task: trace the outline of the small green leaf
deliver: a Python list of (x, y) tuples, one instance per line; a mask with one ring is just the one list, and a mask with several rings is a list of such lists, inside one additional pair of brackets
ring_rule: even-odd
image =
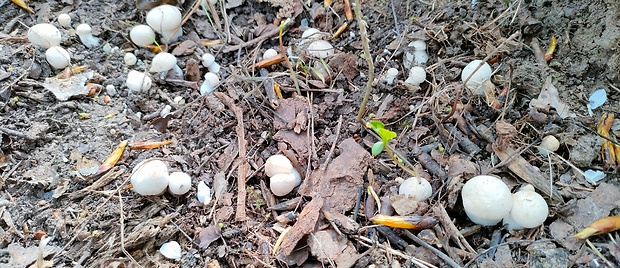
[(383, 142), (383, 143), (387, 143), (398, 135), (394, 132), (386, 129), (385, 130), (383, 122), (376, 120), (369, 120), (371, 121), (367, 122), (367, 127), (371, 128), (374, 131), (380, 136)]
[(382, 129), (379, 133), (377, 133), (382, 139), (384, 143), (388, 143), (391, 139), (395, 138), (398, 135), (394, 132), (386, 129)]
[(372, 147), (372, 155), (375, 156), (379, 155), (383, 150), (384, 149), (384, 145), (382, 141), (378, 142), (376, 142)]

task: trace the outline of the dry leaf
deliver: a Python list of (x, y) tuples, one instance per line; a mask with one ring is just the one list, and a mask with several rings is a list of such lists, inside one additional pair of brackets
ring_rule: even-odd
[(216, 224), (215, 224), (201, 230), (198, 237), (199, 243), (201, 248), (207, 248), (210, 244), (218, 239), (219, 239), (220, 235), (221, 235), (221, 231), (220, 227)]
[(573, 237), (581, 239), (586, 239), (592, 236), (597, 235), (608, 233), (620, 229), (620, 215), (614, 216), (604, 218), (596, 221)]

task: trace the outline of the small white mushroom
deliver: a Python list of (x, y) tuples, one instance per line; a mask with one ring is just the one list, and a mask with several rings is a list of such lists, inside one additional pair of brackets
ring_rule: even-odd
[(548, 135), (543, 138), (539, 147), (538, 148), (539, 153), (544, 156), (549, 156), (550, 152), (554, 152), (558, 150), (560, 145), (559, 141), (554, 136), (550, 135)]
[(277, 174), (287, 174), (293, 172), (294, 168), (290, 160), (286, 156), (279, 154), (270, 156), (265, 163), (265, 174), (270, 177), (271, 177)]
[(52, 46), (46, 50), (46, 58), (49, 64), (55, 69), (61, 69), (67, 67), (70, 63), (70, 56), (68, 52), (63, 48), (59, 46)]
[(202, 64), (209, 69), (209, 71), (214, 73), (218, 73), (220, 69), (220, 65), (219, 64), (215, 62), (215, 58), (212, 54), (208, 53), (206, 53), (202, 55)]
[(410, 47), (414, 47), (414, 61), (419, 64), (423, 64), (427, 62), (429, 57), (426, 51), (426, 43), (422, 40), (417, 40), (415, 41), (410, 43), (409, 45)]
[(211, 190), (206, 184), (203, 180), (198, 183), (196, 196), (198, 200), (198, 201), (206, 205), (212, 200), (211, 194)]
[(137, 56), (136, 58), (135, 54), (129, 52), (124, 54), (124, 63), (127, 65), (131, 66), (136, 64), (137, 62)]
[(159, 252), (165, 257), (169, 259), (173, 259), (177, 260), (181, 258), (182, 254), (182, 250), (181, 247), (178, 242), (174, 241), (170, 241), (163, 244), (161, 246)]
[(466, 182), (462, 189), (462, 194), (463, 205), (466, 213), (472, 222), (485, 226), (495, 225), (503, 219), (510, 211), (512, 207), (512, 196), (508, 188), (505, 183), (496, 177), (485, 175), (481, 175), (473, 178)]
[(65, 28), (70, 28), (71, 24), (71, 18), (68, 14), (64, 13), (60, 13), (62, 14), (59, 14), (57, 20), (60, 25)]
[(177, 58), (173, 55), (169, 53), (165, 52), (158, 53), (153, 59), (149, 71), (158, 73), (161, 72), (166, 72), (171, 69), (174, 69), (178, 76), (182, 77), (183, 75), (182, 71), (177, 64)]
[(264, 52), (263, 57), (263, 59), (266, 59), (274, 57), (278, 55), (278, 52), (274, 49), (268, 49)]
[(278, 174), (271, 176), (270, 181), (270, 188), (273, 194), (277, 196), (284, 196), (288, 194), (296, 187), (301, 183), (301, 178), (296, 170), (292, 173), (283, 174)]
[(147, 14), (146, 20), (148, 25), (158, 33), (162, 34), (162, 43), (167, 44), (175, 40), (174, 39), (182, 34), (182, 29), (179, 29), (173, 37), (174, 30), (181, 25), (182, 20), (182, 16), (179, 10), (174, 6), (165, 4), (156, 7), (150, 10)]
[(301, 38), (303, 39), (316, 40), (320, 40), (322, 36), (322, 35), (321, 31), (315, 28), (307, 28), (302, 34)]
[(150, 26), (146, 25), (137, 25), (132, 28), (130, 32), (130, 38), (132, 42), (139, 46), (145, 46), (150, 45), (154, 42), (155, 38), (155, 34), (153, 30)]
[(128, 73), (128, 74), (126, 82), (126, 85), (130, 91), (136, 93), (147, 90), (151, 88), (152, 81), (151, 80), (146, 73), (141, 72), (133, 70)]
[(133, 174), (130, 179), (135, 192), (141, 195), (159, 195), (165, 192), (169, 182), (169, 176), (167, 166), (163, 161), (147, 159), (138, 164), (133, 170)]
[(324, 59), (333, 56), (335, 52), (333, 47), (329, 42), (322, 40), (316, 40), (309, 44), (309, 45), (306, 50), (308, 56)]
[(386, 73), (385, 79), (384, 79), (388, 85), (392, 85), (394, 80), (398, 75), (399, 73), (398, 69), (394, 68), (389, 68)]
[(42, 47), (46, 49), (53, 46), (59, 46), (61, 41), (61, 33), (54, 25), (45, 23), (41, 23), (33, 26), (28, 30), (27, 36), (29, 41), (35, 45)]
[(207, 73), (206, 73), (204, 77), (205, 79), (200, 88), (200, 94), (203, 95), (209, 94), (213, 92), (215, 88), (219, 83), (220, 81), (217, 75), (211, 72)]
[[(473, 93), (479, 94), (481, 85), (486, 81), (490, 79), (492, 72), (492, 68), (488, 63), (484, 62), (482, 66), (474, 73), (474, 70), (483, 62), (480, 60), (474, 60), (467, 65), (462, 71), (461, 78), (463, 82), (471, 75), (472, 75), (470, 79), (466, 82), (466, 87), (475, 92)], [(482, 90), (482, 95), (484, 95), (484, 90)]]
[(181, 172), (174, 172), (169, 175), (169, 184), (168, 186), (169, 192), (175, 195), (182, 195), (188, 192), (191, 188), (191, 178), (187, 173)]
[(97, 38), (92, 35), (92, 29), (90, 25), (86, 24), (80, 24), (76, 29), (76, 33), (81, 41), (86, 47), (91, 48), (97, 47), (99, 44), (99, 39)]
[(517, 230), (525, 228), (533, 228), (539, 226), (544, 223), (544, 222), (548, 216), (548, 206), (545, 200), (540, 194), (536, 193), (533, 186), (528, 184), (522, 187), (518, 192), (513, 195), (513, 201), (510, 213), (505, 217), (503, 223), (508, 225), (508, 229), (513, 230)]
[(426, 78), (426, 72), (424, 68), (419, 66), (415, 66), (410, 69), (408, 78), (404, 82), (412, 85), (417, 86), (418, 86), (424, 82)]
[(415, 177), (410, 177), (401, 184), (399, 188), (399, 194), (413, 197), (416, 201), (424, 201), (429, 198), (432, 194), (432, 188), (429, 182), (423, 178)]

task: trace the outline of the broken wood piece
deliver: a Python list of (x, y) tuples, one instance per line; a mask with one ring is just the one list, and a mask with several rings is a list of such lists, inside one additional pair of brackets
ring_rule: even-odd
[(505, 150), (501, 150), (493, 143), (493, 150), (501, 161), (510, 161), (506, 163), (507, 167), (520, 178), (526, 182), (534, 186), (538, 190), (544, 193), (551, 198), (552, 201), (556, 203), (563, 203), (564, 201), (559, 192), (555, 189), (551, 188), (550, 181), (551, 179), (542, 174), (539, 169), (533, 166), (526, 160), (518, 154), (516, 150), (510, 146), (507, 146)]
[(315, 227), (320, 215), (320, 211), (323, 206), (324, 201), (322, 197), (316, 195), (303, 209), (293, 227), (283, 239), (278, 252), (278, 258), (282, 258), (291, 254), (297, 244), (305, 235), (309, 234), (315, 230)]

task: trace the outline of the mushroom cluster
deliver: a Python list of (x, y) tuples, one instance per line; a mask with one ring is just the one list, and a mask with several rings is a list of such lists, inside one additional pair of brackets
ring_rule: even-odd
[(291, 162), (286, 156), (282, 155), (273, 155), (266, 160), (265, 167), (265, 171), (266, 175), (270, 177), (270, 188), (274, 195), (279, 196), (284, 196), (288, 194), (296, 187), (301, 184), (301, 177), (297, 170), (293, 167)]
[(182, 195), (188, 192), (191, 187), (191, 178), (188, 174), (181, 172), (174, 172), (171, 174), (168, 173), (168, 169), (165, 163), (160, 160), (147, 159), (138, 164), (133, 170), (131, 178), (130, 178), (134, 191), (139, 194), (144, 196), (149, 195), (162, 195), (167, 188), (171, 194), (178, 195)]
[(46, 49), (45, 55), (48, 62), (54, 69), (61, 69), (67, 67), (70, 63), (70, 54), (64, 48), (60, 47), (61, 37), (61, 33), (54, 25), (46, 23), (40, 23), (29, 28), (27, 36), (30, 42), (35, 45)]
[(472, 222), (485, 226), (490, 226), (498, 223), (503, 220), (510, 230), (536, 227), (544, 223), (548, 215), (548, 207), (546, 202), (534, 189), (530, 184), (523, 187), (516, 194), (511, 194), (505, 183), (498, 178), (486, 175), (481, 175), (471, 179), (464, 185), (461, 193), (465, 212)]

